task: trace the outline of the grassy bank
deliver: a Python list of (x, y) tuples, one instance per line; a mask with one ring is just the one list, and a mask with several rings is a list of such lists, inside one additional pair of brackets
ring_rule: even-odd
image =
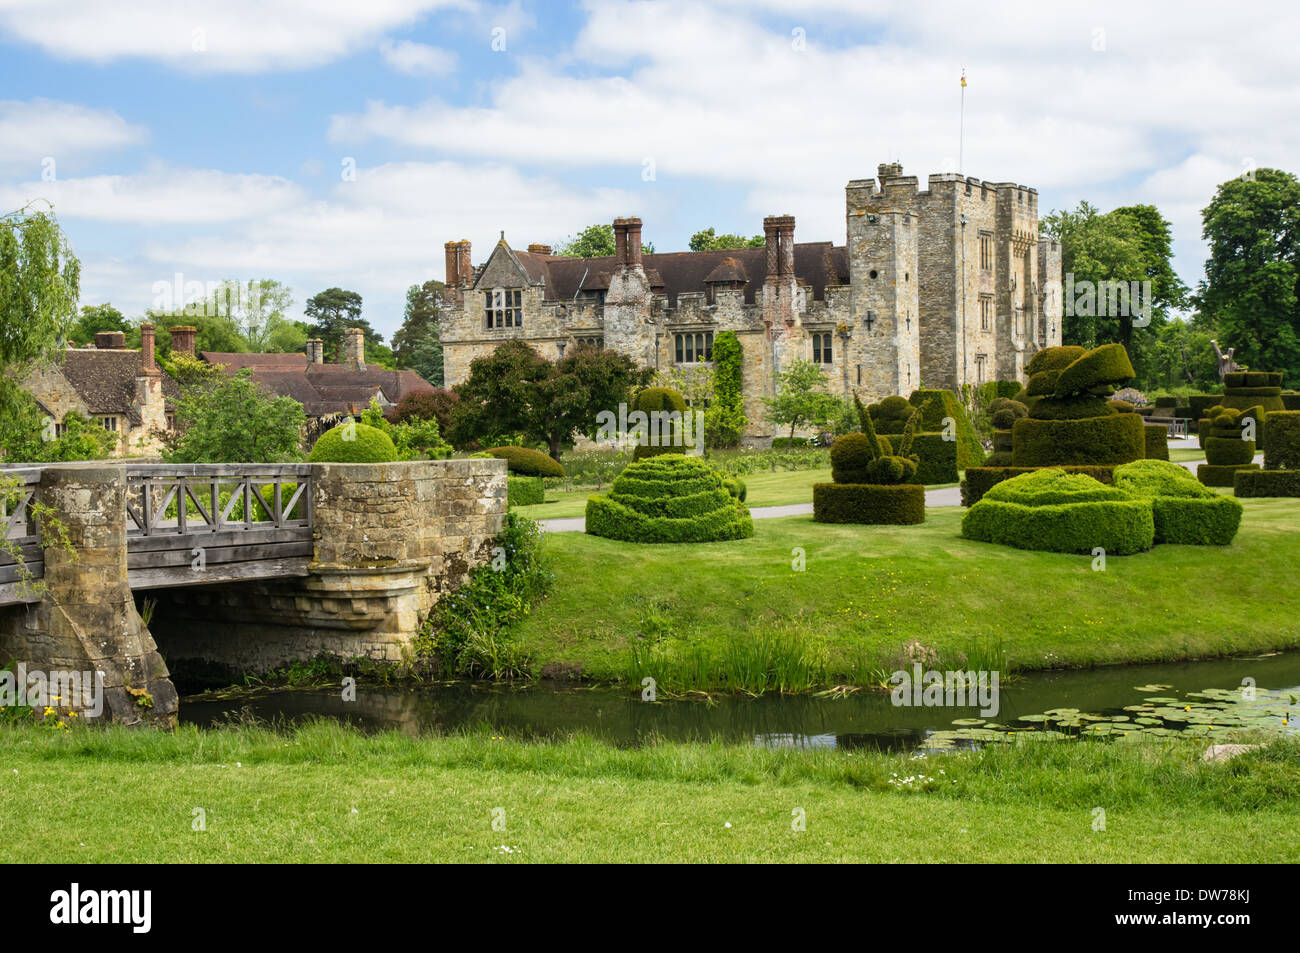
[[(932, 509), (919, 527), (873, 527), (814, 524), (808, 516), (757, 521), (752, 539), (702, 545), (635, 545), (573, 533), (548, 536), (546, 547), (558, 585), (515, 631), (536, 672), (549, 664), (596, 678), (634, 678), (653, 673), (664, 688), (719, 688), (739, 669), (789, 678), (791, 687), (869, 681), (874, 672), (896, 668), (906, 644), (938, 664), (982, 662), (1019, 670), (1193, 658), (1300, 646), (1300, 596), (1293, 585), (1295, 565), (1300, 564), (1300, 509), (1290, 500), (1246, 500), (1242, 528), (1230, 548), (1162, 545), (1144, 554), (1109, 558), (1104, 572), (1093, 571), (1092, 557), (1031, 552), (964, 540), (959, 535), (961, 508)], [(804, 553), (804, 571), (791, 568), (800, 551)]]
[[(921, 759), (858, 752), (772, 750), (704, 744), (618, 749), (583, 738), (539, 745), (480, 735), (422, 738), (393, 734), (366, 736), (330, 723), (281, 734), (249, 728), (163, 733), (125, 730), (81, 731), (65, 736), (28, 728), (0, 728), (0, 825), (10, 862), (339, 862), (520, 861), (655, 862), (690, 861), (912, 862), (1017, 861), (1102, 862), (1296, 862), (1300, 851), (1293, 835), (1300, 812), (1300, 744), (1280, 741), (1224, 764), (1202, 764), (1198, 743), (1032, 745)], [(504, 809), (505, 830), (492, 829), (495, 808)], [(806, 817), (806, 831), (792, 830), (796, 808)], [(1105, 830), (1094, 830), (1098, 807), (1105, 811)]]

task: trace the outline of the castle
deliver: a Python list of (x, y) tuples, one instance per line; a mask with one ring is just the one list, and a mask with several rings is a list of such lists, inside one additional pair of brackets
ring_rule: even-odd
[(924, 386), (954, 389), (998, 379), (1022, 379), (1024, 365), (1038, 349), (1061, 344), (1062, 284), (1060, 242), (1038, 236), (1037, 190), (1012, 183), (991, 183), (952, 174), (931, 174), (925, 191), (895, 163), (879, 165), (877, 179), (850, 180), (846, 188), (847, 243), (794, 242), (795, 219), (789, 215), (764, 218), (765, 247), (643, 255), (640, 218), (615, 219), (615, 255), (589, 259), (557, 256), (544, 244), (516, 252), (502, 236), (483, 265), (473, 267), (469, 241), (446, 242), (446, 288), (441, 325), (446, 381), (451, 387), (468, 377), (471, 361), (510, 339), (523, 339), (549, 358), (559, 357), (570, 342), (613, 348), (658, 371), (709, 364), (715, 334), (734, 330), (743, 348), (745, 409), (751, 438), (772, 435), (760, 397), (774, 393), (776, 376), (793, 359), (823, 364), (829, 392), (878, 399)]

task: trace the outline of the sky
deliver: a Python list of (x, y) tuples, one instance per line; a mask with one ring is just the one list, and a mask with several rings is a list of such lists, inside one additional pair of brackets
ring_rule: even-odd
[[(53, 206), (83, 266), (82, 304), (110, 302), (132, 317), (157, 304), (176, 283), (275, 278), (294, 289), (294, 317), (312, 294), (335, 285), (362, 293), (365, 319), (387, 336), (400, 325), (407, 286), (444, 275), (443, 242), (469, 238), (477, 265), (503, 232), (513, 247), (559, 242), (591, 223), (637, 214), (658, 251), (682, 250), (700, 228), (753, 235), (766, 214), (794, 214), (797, 241), (844, 240), (844, 184), (894, 160), (918, 176), (950, 171), (1038, 188), (1040, 214), (1088, 201), (1104, 210), (1138, 202), (1156, 204), (1173, 225), (1176, 269), (1190, 286), (1204, 275), (1200, 214), (1220, 182), (1265, 166), (1300, 172), (1300, 71), (1293, 47), (1300, 32), (1300, 4), (1164, 2), (893, 3), (882, 0), (588, 0), (584, 2), (456, 0), (0, 0), (0, 209)], [(968, 75), (963, 120), (960, 77)]]

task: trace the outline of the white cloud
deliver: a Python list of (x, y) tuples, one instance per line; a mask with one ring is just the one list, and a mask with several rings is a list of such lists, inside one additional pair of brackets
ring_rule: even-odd
[(258, 72), (275, 69), (300, 69), (328, 63), (376, 43), (388, 31), (414, 23), (421, 15), (438, 8), (467, 6), (465, 0), (200, 0), (5, 0), (0, 3), (0, 30), (17, 39), (38, 45), (53, 57), (104, 63), (124, 58), (143, 58), (194, 71)]
[(80, 168), (102, 153), (140, 144), (148, 140), (148, 131), (142, 127), (130, 124), (115, 112), (57, 100), (39, 98), (28, 101), (0, 100), (0, 169), (19, 174), (24, 172), (57, 176), (60, 167), (69, 170)]
[(457, 56), (453, 52), (424, 44), (408, 41), (395, 43), (385, 40), (379, 48), (386, 63), (395, 70), (406, 75), (419, 76), (444, 76), (454, 72), (457, 64)]

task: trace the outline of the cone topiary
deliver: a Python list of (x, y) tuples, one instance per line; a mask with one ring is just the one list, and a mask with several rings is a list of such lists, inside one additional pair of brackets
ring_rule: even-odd
[(651, 458), (633, 462), (615, 479), (608, 494), (589, 496), (586, 511), (586, 533), (597, 536), (639, 543), (705, 542), (746, 538), (753, 535), (752, 517), (742, 499), (743, 485), (728, 487), (723, 477), (701, 459), (677, 454), (660, 454)]

